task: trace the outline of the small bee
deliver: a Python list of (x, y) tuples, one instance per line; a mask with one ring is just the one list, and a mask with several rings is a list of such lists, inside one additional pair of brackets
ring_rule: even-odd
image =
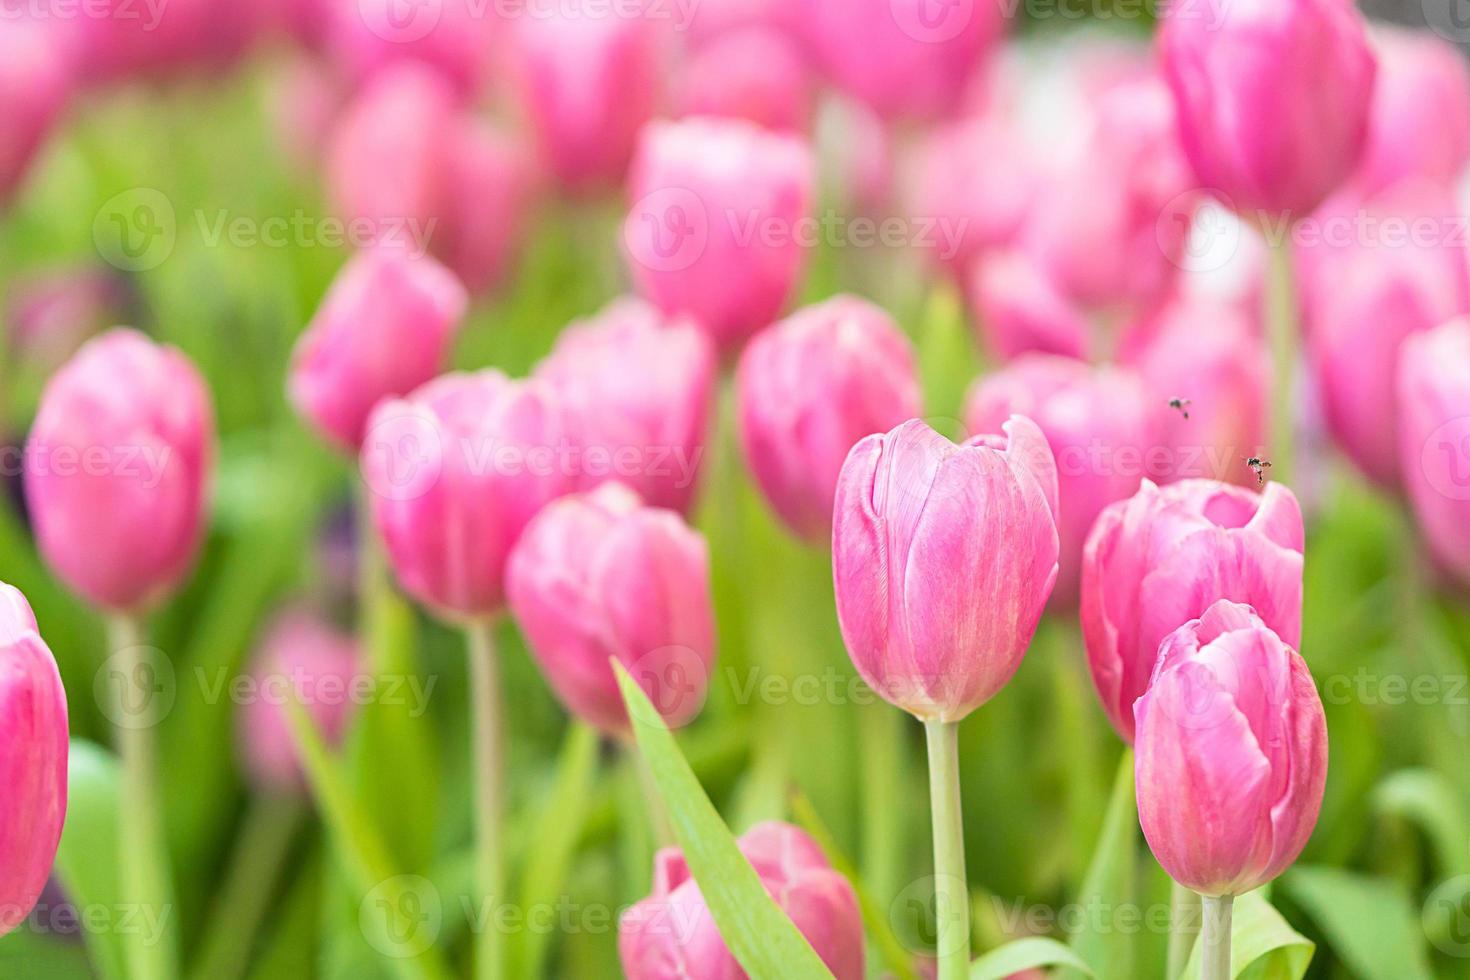
[(1176, 397), (1170, 399), (1168, 403), (1169, 407), (1180, 412), (1186, 421), (1190, 418), (1188, 407), (1191, 403), (1191, 399)]
[(1265, 475), (1264, 470), (1273, 466), (1270, 461), (1257, 456), (1251, 456), (1243, 459), (1256, 475), (1258, 480), (1258, 485), (1264, 486)]

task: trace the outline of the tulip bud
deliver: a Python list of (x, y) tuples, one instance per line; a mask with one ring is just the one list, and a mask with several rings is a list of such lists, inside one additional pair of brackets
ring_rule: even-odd
[(1326, 718), (1310, 672), (1303, 659), (1247, 606), (1222, 599), (1165, 638), (1150, 685), (1134, 707), (1137, 729), (1135, 772), (1139, 818), (1145, 837), (1159, 863), (1177, 883), (1206, 896), (1241, 895), (1279, 876), (1301, 853), (1317, 821), (1324, 793), (1328, 761)]
[(1058, 602), (1071, 604), (1076, 602), (1083, 545), (1094, 521), (1105, 506), (1134, 494), (1144, 477), (1145, 452), (1151, 445), (1153, 415), (1142, 384), (1132, 373), (1109, 367), (1095, 368), (1082, 361), (1050, 355), (1028, 354), (996, 373), (982, 377), (969, 392), (964, 421), (970, 432), (996, 431), (1012, 415), (1022, 415), (1034, 421), (1044, 434), (1056, 463), (1058, 482), (1059, 573), (1055, 591)]
[[(837, 980), (860, 980), (864, 975), (863, 927), (856, 895), (850, 883), (829, 865), (819, 846), (798, 827), (768, 821), (752, 827), (736, 842), (768, 893), (792, 921)], [(631, 907), (619, 922), (619, 953), (626, 980), (726, 980), (745, 976), (721, 936), (697, 884), (677, 848), (661, 849), (655, 861), (653, 894)]]
[(705, 43), (691, 54), (680, 75), (679, 96), (680, 114), (741, 118), (770, 129), (802, 132), (808, 128), (814, 100), (814, 80), (800, 48), (788, 35), (770, 28), (752, 27), (725, 33)]
[(517, 138), (467, 117), (448, 138), (447, 180), (452, 204), (446, 208), (434, 239), (435, 251), (473, 294), (484, 294), (506, 278), (527, 226), (537, 180), (531, 155)]
[(0, 135), (0, 208), (6, 203), (19, 186), (33, 159), (64, 108), (72, 86), (72, 50), (70, 37), (47, 18), (8, 13), (3, 16), (4, 27), (0, 32), (0, 117), (5, 121)]
[(25, 451), (24, 487), (41, 554), (68, 586), (96, 605), (125, 612), (149, 608), (173, 591), (191, 567), (200, 543), (214, 451), (214, 421), (208, 391), (196, 368), (175, 348), (155, 344), (136, 330), (116, 329), (88, 342), (46, 385)]
[(1161, 28), (1161, 59), (1176, 102), (1183, 145), (1201, 185), (1220, 194), (1230, 207), (1254, 220), (1307, 216), (1355, 170), (1366, 139), (1375, 68), (1361, 16), (1352, 3), (1339, 0), (1212, 0), (1208, 3), (1172, 6)]
[(1006, 249), (987, 254), (974, 263), (969, 279), (968, 298), (974, 313), (973, 321), (982, 341), (1002, 360), (1010, 360), (1030, 351), (1083, 359), (1096, 347), (1095, 328), (1085, 311), (1063, 294), (1034, 257), (1019, 249)]
[(1209, 480), (1187, 480), (1161, 488), (1148, 480), (1132, 498), (1109, 505), (1098, 518), (1084, 547), (1081, 588), (1081, 620), (1091, 673), (1105, 711), (1125, 741), (1134, 741), (1133, 704), (1146, 690), (1164, 637), (1221, 599), (1247, 603), (1289, 644), (1300, 643), (1304, 533), (1300, 507), (1293, 493), (1280, 483), (1268, 483), (1263, 494)]
[(580, 489), (591, 489), (612, 479), (627, 484), (651, 505), (687, 513), (694, 495), (707, 446), (709, 417), (716, 371), (715, 351), (706, 336), (687, 320), (666, 320), (654, 307), (634, 297), (615, 301), (594, 317), (572, 325), (561, 334), (551, 354), (537, 366), (535, 374), (556, 389), (568, 413), (581, 450)]
[(668, 314), (690, 314), (723, 350), (729, 352), (777, 317), (797, 285), (807, 258), (798, 223), (809, 216), (813, 195), (814, 163), (810, 149), (799, 137), (768, 132), (747, 121), (698, 117), (675, 122), (654, 122), (644, 129), (630, 178), (631, 209), (624, 223), (624, 239), (630, 270), (639, 292)]
[(504, 604), (504, 577), (507, 558), (528, 522), (546, 503), (572, 490), (575, 472), (562, 454), (570, 445), (564, 411), (554, 393), (541, 381), (513, 381), (496, 369), (450, 374), (428, 383), (404, 399), (386, 400), (373, 412), (361, 452), (360, 469), (371, 493), (372, 514), (400, 583), (412, 595), (447, 618), (472, 621), (498, 613)]
[(885, 435), (869, 436), (853, 447), (839, 477), (834, 509), (833, 558), (837, 612), (844, 640), (859, 674), (878, 695), (923, 720), (959, 721), (998, 692), (1017, 670), (1057, 578), (1057, 468), (1042, 432), (1030, 419), (1015, 415), (1004, 425), (1005, 437), (981, 436), (958, 447), (919, 421), (908, 421)]
[(405, 5), (396, 0), (355, 0), (331, 4), (326, 26), (326, 47), (331, 60), (346, 69), (348, 76), (357, 82), (408, 65), (423, 65), (453, 84), (457, 99), (471, 103), (484, 86), (493, 54), (493, 40), (499, 19), (496, 7), (477, 0), (443, 0)]
[(298, 794), (305, 788), (296, 744), (287, 718), (289, 700), (300, 703), (328, 744), (336, 745), (344, 735), (353, 705), (349, 697), (354, 680), (360, 674), (361, 658), (355, 638), (303, 611), (294, 611), (277, 618), (256, 654), (251, 673), (257, 695), (242, 705), (238, 717), (240, 748), (245, 768), (257, 786), (272, 793)]
[(358, 449), (370, 411), (383, 398), (404, 394), (434, 377), (443, 367), (453, 337), (469, 303), (464, 288), (451, 273), (430, 257), (419, 257), (401, 249), (379, 246), (358, 253), (345, 264), (293, 353), (288, 385), (291, 402), (321, 433), (349, 452)]
[(53, 656), (37, 630), (35, 619), (24, 596), (12, 586), (0, 583), (0, 758), (0, 785), (5, 786), (5, 808), (0, 823), (0, 936), (16, 929), (31, 911), (48, 879), (60, 839), (67, 805), (67, 771), (69, 744), (68, 711), (62, 681)]
[(627, 733), (628, 721), (610, 658), (616, 658), (642, 687), (671, 727), (687, 725), (703, 705), (715, 655), (714, 616), (709, 585), (708, 552), (703, 538), (672, 511), (644, 506), (632, 490), (611, 482), (588, 494), (566, 497), (549, 505), (530, 523), (509, 560), (506, 587), (511, 608), (547, 680), (570, 711), (609, 734)]
[(1470, 583), (1470, 320), (1460, 318), (1407, 341), (1400, 359), (1398, 377), (1401, 412), (1400, 447), (1405, 482), (1426, 544), (1438, 562), (1462, 583)]
[(816, 541), (829, 540), (838, 475), (853, 445), (864, 436), (884, 432), (921, 413), (921, 396), (912, 346), (884, 310), (854, 296), (838, 296), (800, 311), (753, 339), (740, 360), (736, 381), (740, 443), (748, 466), (772, 507), (795, 534)]

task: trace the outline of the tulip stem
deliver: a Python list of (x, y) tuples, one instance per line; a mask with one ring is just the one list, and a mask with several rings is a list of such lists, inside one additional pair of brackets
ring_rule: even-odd
[(475, 879), (481, 901), (485, 903), (480, 920), (485, 924), (484, 932), (476, 939), (475, 974), (477, 980), (499, 980), (502, 975), (502, 949), (494, 928), (494, 904), (502, 897), (504, 872), (501, 854), (501, 828), (503, 817), (503, 749), (502, 730), (503, 710), (493, 621), (483, 620), (465, 626), (468, 644), (473, 736), (472, 757), (475, 804)]
[(964, 980), (969, 971), (970, 949), (970, 911), (965, 862), (958, 754), (958, 723), (932, 719), (925, 722), (929, 764), (935, 872), (935, 908), (939, 980)]
[(1202, 918), (1202, 959), (1201, 980), (1230, 980), (1231, 958), (1231, 937), (1233, 896), (1226, 895), (1218, 897), (1201, 896)]
[[(117, 614), (108, 619), (108, 637), (112, 656), (115, 698), (113, 714), (122, 769), (119, 812), (120, 870), (124, 897), (152, 921), (168, 924), (171, 912), (169, 859), (158, 796), (155, 701), (158, 683), (144, 643), (142, 622), (132, 614)], [(178, 975), (177, 955), (171, 929), (152, 939), (138, 930), (126, 947), (130, 975), (141, 980), (168, 980)]]
[(1182, 975), (1199, 929), (1199, 903), (1197, 894), (1173, 881), (1171, 893), (1171, 908), (1166, 980), (1176, 980)]
[(1265, 294), (1267, 331), (1272, 354), (1273, 388), (1270, 428), (1271, 443), (1267, 450), (1267, 459), (1272, 463), (1271, 478), (1284, 483), (1292, 477), (1295, 443), (1295, 381), (1298, 331), (1291, 251), (1291, 235), (1286, 235), (1277, 240), (1273, 236), (1268, 247), (1268, 268)]

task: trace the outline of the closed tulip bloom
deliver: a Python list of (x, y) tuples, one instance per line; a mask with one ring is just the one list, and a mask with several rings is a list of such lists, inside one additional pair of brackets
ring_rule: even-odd
[(568, 413), (582, 453), (579, 487), (587, 490), (614, 479), (632, 488), (649, 504), (687, 513), (692, 503), (706, 452), (716, 370), (716, 354), (708, 338), (688, 320), (668, 319), (646, 302), (632, 297), (616, 300), (593, 318), (573, 324), (560, 335), (551, 354), (537, 366), (535, 374), (555, 388)]
[(1044, 434), (1057, 464), (1058, 483), (1059, 572), (1055, 592), (1058, 602), (1071, 604), (1076, 602), (1083, 545), (1097, 515), (1109, 504), (1133, 495), (1144, 477), (1145, 454), (1152, 444), (1153, 413), (1141, 381), (1130, 372), (1112, 367), (1094, 367), (1082, 361), (1052, 355), (1028, 354), (978, 381), (968, 396), (964, 418), (969, 431), (993, 432), (1011, 416), (1020, 414), (1034, 421)]
[(447, 167), (451, 202), (433, 236), (434, 251), (472, 293), (481, 294), (493, 289), (507, 277), (529, 224), (536, 193), (537, 178), (533, 156), (518, 138), (467, 116), (449, 137)]
[(29, 915), (48, 879), (60, 839), (67, 805), (68, 711), (62, 681), (51, 652), (38, 633), (36, 621), (24, 596), (12, 586), (0, 583), (0, 784), (5, 787), (5, 808), (0, 820), (0, 936), (13, 930)]
[(709, 584), (708, 552), (703, 538), (672, 511), (643, 505), (635, 493), (621, 484), (609, 483), (590, 493), (563, 498), (549, 505), (530, 523), (509, 560), (506, 588), (511, 608), (545, 677), (567, 709), (609, 734), (627, 734), (628, 720), (610, 659), (616, 659), (645, 690), (668, 724), (675, 727), (689, 723), (703, 705), (715, 655), (714, 617)]
[(370, 412), (382, 398), (405, 394), (442, 371), (454, 334), (462, 321), (468, 301), (464, 286), (435, 260), (385, 245), (358, 252), (342, 269), (294, 351), (287, 387), (293, 405), (324, 435), (349, 452), (357, 451)]
[(889, 315), (876, 305), (852, 296), (838, 296), (800, 311), (755, 338), (743, 354), (737, 371), (738, 434), (746, 462), (771, 506), (794, 533), (814, 541), (829, 540), (838, 477), (849, 451), (862, 437), (883, 432), (921, 414), (921, 395), (912, 346)]
[(1424, 541), (1440, 565), (1463, 583), (1470, 583), (1470, 320), (1460, 318), (1406, 342), (1398, 372), (1401, 419), (1400, 444), (1405, 480)]
[(325, 44), (330, 60), (342, 67), (350, 78), (360, 82), (411, 64), (423, 65), (450, 82), (458, 99), (469, 104), (485, 86), (491, 62), (498, 18), (496, 8), (473, 0), (435, 0), (431, 3), (400, 4), (397, 0), (350, 0), (331, 4), (325, 26)]
[(11, 198), (64, 108), (73, 84), (72, 75), (73, 42), (70, 35), (48, 18), (28, 18), (7, 13), (4, 17), (4, 29), (0, 31), (0, 117), (5, 120), (0, 136), (0, 209)]
[(630, 178), (631, 209), (624, 223), (624, 243), (632, 277), (640, 293), (666, 313), (692, 316), (725, 353), (737, 349), (751, 334), (773, 322), (795, 289), (808, 258), (798, 223), (809, 216), (813, 200), (814, 161), (807, 143), (797, 136), (773, 133), (744, 120), (695, 117), (675, 122), (654, 122), (644, 129)]
[(361, 672), (361, 658), (356, 639), (304, 610), (294, 610), (281, 615), (270, 627), (250, 669), (258, 695), (242, 704), (238, 718), (240, 748), (246, 771), (256, 786), (271, 793), (298, 794), (305, 789), (299, 756), (287, 715), (290, 700), (300, 703), (328, 744), (338, 744), (345, 733), (353, 708), (352, 687)]
[(1081, 359), (1088, 357), (1097, 344), (1097, 329), (1085, 310), (1064, 294), (1035, 257), (1020, 249), (1002, 249), (983, 256), (974, 263), (968, 278), (967, 298), (973, 313), (972, 321), (979, 338), (1000, 360), (1011, 360), (1031, 351)]
[(1177, 105), (1182, 141), (1200, 184), (1219, 193), (1232, 208), (1255, 219), (1287, 214), (1298, 219), (1310, 213), (1356, 169), (1366, 140), (1376, 67), (1360, 14), (1348, 0), (1213, 0), (1202, 7), (1172, 7), (1161, 29), (1162, 64)]
[(372, 514), (398, 578), (409, 593), (447, 618), (466, 622), (488, 618), (503, 609), (505, 564), (526, 525), (544, 505), (574, 489), (574, 473), (562, 452), (570, 443), (570, 432), (559, 400), (542, 381), (514, 381), (495, 369), (441, 376), (402, 399), (385, 400), (374, 410), (361, 454), (361, 470), (370, 492)]
[(116, 329), (88, 342), (46, 385), (27, 445), (24, 478), (26, 496), (42, 555), (65, 584), (93, 603), (111, 610), (134, 612), (149, 608), (172, 592), (192, 566), (202, 536), (215, 444), (213, 413), (205, 383), (192, 363), (176, 349), (156, 344), (136, 330)]
[(1057, 469), (1043, 432), (1033, 421), (1017, 415), (1004, 424), (1005, 436), (980, 436), (958, 447), (920, 421), (908, 421), (886, 434), (867, 437), (854, 447), (840, 475), (834, 509), (833, 556), (836, 603), (842, 635), (858, 673), (878, 695), (925, 721), (957, 722), (996, 694), (1018, 669), (1058, 575)]
[(679, 76), (678, 97), (680, 115), (703, 115), (746, 119), (771, 129), (801, 132), (808, 128), (814, 100), (814, 79), (800, 47), (790, 36), (769, 28), (753, 27), (724, 33), (702, 45), (690, 54)]
[(1098, 518), (1084, 548), (1081, 589), (1081, 620), (1091, 673), (1105, 711), (1125, 741), (1134, 741), (1133, 704), (1149, 685), (1163, 638), (1222, 598), (1249, 604), (1288, 644), (1300, 643), (1304, 533), (1301, 511), (1295, 496), (1283, 485), (1271, 481), (1262, 493), (1210, 480), (1186, 480), (1160, 488), (1148, 480), (1132, 498), (1109, 505)]
[[(739, 838), (738, 845), (768, 893), (792, 921), (837, 980), (860, 980), (864, 975), (863, 929), (855, 892), (849, 882), (829, 865), (819, 846), (801, 830), (788, 824), (768, 822), (756, 825)], [(624, 913), (619, 924), (620, 962), (627, 980), (739, 980), (746, 976), (725, 944), (681, 853), (676, 848), (661, 849), (655, 860), (653, 893)]]
[(1222, 599), (1165, 638), (1151, 684), (1134, 707), (1137, 729), (1135, 769), (1139, 820), (1154, 856), (1176, 882), (1205, 896), (1241, 895), (1274, 880), (1299, 856), (1317, 823), (1329, 765), (1325, 714), (1310, 672), (1303, 659), (1248, 606)]

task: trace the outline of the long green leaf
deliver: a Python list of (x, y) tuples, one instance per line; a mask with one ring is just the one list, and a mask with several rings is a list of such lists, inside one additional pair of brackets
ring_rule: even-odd
[(1375, 807), (1382, 813), (1393, 815), (1417, 825), (1433, 844), (1441, 875), (1446, 877), (1470, 873), (1470, 851), (1464, 844), (1470, 837), (1470, 815), (1454, 788), (1442, 774), (1427, 769), (1409, 769), (1395, 772), (1381, 782), (1374, 794)]
[[(1234, 903), (1231, 943), (1232, 954), (1231, 971), (1232, 980), (1252, 970), (1252, 976), (1274, 980), (1302, 980), (1315, 952), (1315, 944), (1298, 934), (1259, 890), (1237, 898)], [(1197, 980), (1200, 976), (1200, 944), (1196, 942), (1181, 980)]]
[(1407, 894), (1390, 881), (1326, 867), (1297, 866), (1282, 878), (1282, 886), (1324, 932), (1333, 949), (1356, 977), (1366, 980), (1433, 980), (1425, 946), (1425, 937), (1418, 915)]
[[(1135, 794), (1132, 750), (1125, 749), (1120, 760), (1102, 829), (1077, 900), (1082, 908), (1104, 910), (1125, 908), (1133, 901), (1139, 834)], [(1134, 980), (1134, 931), (1118, 927), (1116, 922), (1103, 921), (1102, 915), (1083, 915), (1083, 926), (1069, 938), (1071, 947), (1084, 961), (1094, 965), (1099, 980)], [(1075, 980), (1085, 974), (1064, 966), (1057, 977)]]
[[(68, 802), (66, 819), (54, 869), (72, 900), (79, 910), (117, 910), (125, 907), (117, 874), (118, 860), (119, 764), (110, 752), (94, 743), (74, 739), (69, 749)], [(120, 928), (107, 928), (83, 933), (93, 968), (102, 980), (125, 980), (125, 936)]]
[(972, 964), (969, 980), (1000, 980), (1031, 969), (1053, 966), (1065, 966), (1088, 977), (1096, 977), (1096, 973), (1074, 950), (1056, 940), (1044, 937), (1031, 937), (1010, 942), (987, 953)]
[(823, 980), (832, 976), (805, 938), (769, 896), (679, 750), (671, 733), (639, 687), (617, 661), (612, 661), (637, 741), (666, 805), (689, 868), (731, 953), (753, 980)]

